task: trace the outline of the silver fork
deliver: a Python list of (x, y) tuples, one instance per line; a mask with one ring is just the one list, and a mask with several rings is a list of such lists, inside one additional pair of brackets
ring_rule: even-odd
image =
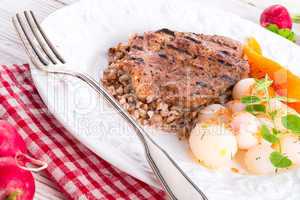
[(24, 13), (17, 14), (12, 19), (15, 28), (33, 65), (40, 70), (47, 73), (65, 75), (75, 77), (81, 80), (105, 97), (105, 98), (121, 115), (135, 130), (142, 144), (143, 144), (147, 160), (154, 173), (171, 199), (194, 200), (207, 200), (207, 198), (204, 194), (191, 180), (164, 149), (156, 143), (142, 127), (133, 119), (107, 91), (102, 85), (88, 75), (79, 72), (66, 70), (67, 63), (58, 52), (47, 37), (35, 17), (33, 11), (24, 11)]

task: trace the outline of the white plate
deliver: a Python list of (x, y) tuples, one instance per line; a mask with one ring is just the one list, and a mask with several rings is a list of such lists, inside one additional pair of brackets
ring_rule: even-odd
[[(256, 37), (262, 45), (265, 54), (270, 57), (289, 67), (295, 74), (300, 74), (300, 48), (284, 39), (263, 29), (251, 22), (242, 19), (234, 15), (206, 8), (198, 1), (187, 1), (157, 0), (148, 1), (132, 0), (116, 0), (112, 1), (98, 0), (86, 0), (63, 9), (53, 14), (44, 21), (43, 26), (51, 39), (57, 46), (59, 50), (69, 63), (70, 68), (86, 72), (92, 75), (95, 79), (99, 80), (102, 71), (107, 65), (106, 53), (108, 48), (122, 41), (126, 41), (129, 35), (133, 33), (159, 29), (165, 27), (180, 31), (188, 31), (211, 34), (218, 34), (228, 36), (241, 41), (250, 36)], [(132, 129), (94, 91), (78, 80), (70, 78), (47, 76), (32, 68), (33, 78), (40, 94), (50, 110), (76, 138), (101, 157), (120, 169), (143, 181), (157, 187), (152, 173), (145, 160), (142, 147)], [(263, 200), (300, 199), (300, 171), (294, 171), (275, 176), (259, 177), (240, 175), (229, 172), (216, 172), (210, 171), (196, 164), (190, 157), (186, 143), (178, 140), (175, 135), (157, 133), (153, 133), (154, 139), (165, 148), (193, 180), (207, 195), (211, 199), (215, 200), (248, 199)], [(159, 132), (151, 129), (152, 132)]]

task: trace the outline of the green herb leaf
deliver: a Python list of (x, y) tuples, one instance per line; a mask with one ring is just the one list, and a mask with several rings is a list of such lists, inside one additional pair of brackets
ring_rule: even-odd
[(273, 120), (274, 120), (278, 112), (279, 111), (275, 110), (271, 112), (269, 112), (269, 114), (272, 119)]
[(261, 128), (260, 132), (261, 132), (262, 137), (269, 142), (273, 144), (277, 143), (279, 140), (276, 135), (272, 134), (266, 125), (262, 125)]
[(296, 40), (296, 35), (292, 30), (286, 29), (279, 29), (277, 34), (293, 42), (297, 41)]
[(275, 136), (276, 136), (281, 133), (279, 132), (281, 131), (276, 130), (278, 129), (273, 128), (272, 131)]
[(283, 102), (288, 103), (290, 103), (299, 102), (300, 100), (295, 98), (291, 98), (284, 96), (277, 96), (273, 98)]
[(274, 151), (275, 152), (271, 153), (269, 158), (274, 167), (279, 168), (286, 168), (291, 166), (292, 165), (292, 161), (286, 156), (282, 155), (280, 152)]
[(291, 31), (290, 35), (287, 37), (287, 39), (293, 42), (296, 42), (297, 38), (297, 36), (295, 32)]
[(300, 117), (297, 115), (291, 114), (289, 114), (283, 117), (282, 118), (282, 123), (284, 127), (290, 130), (294, 133), (298, 135), (300, 135)]
[(292, 18), (293, 22), (296, 23), (300, 23), (300, 15), (294, 15)]
[(297, 36), (295, 32), (291, 31), (290, 36), (286, 38), (289, 40), (293, 42), (296, 42), (297, 38)]
[(255, 105), (247, 105), (246, 107), (246, 111), (252, 113), (262, 112), (265, 113), (266, 111), (266, 107), (263, 105), (257, 104), (253, 104)]
[(276, 24), (270, 24), (265, 28), (272, 32), (277, 33), (278, 33), (279, 28), (278, 27)]
[(284, 28), (286, 29), (280, 29), (278, 30), (278, 34), (282, 36), (283, 37), (288, 38), (292, 32), (288, 29)]
[(259, 97), (255, 96), (246, 96), (241, 98), (241, 103), (248, 105), (260, 103), (261, 99)]

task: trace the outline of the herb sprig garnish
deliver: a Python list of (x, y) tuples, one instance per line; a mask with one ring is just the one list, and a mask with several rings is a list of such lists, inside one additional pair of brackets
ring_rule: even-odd
[[(263, 113), (268, 116), (272, 120), (274, 127), (276, 127), (275, 122), (275, 118), (279, 112), (278, 110), (269, 110), (272, 98), (273, 99), (286, 103), (298, 102), (298, 100), (293, 98), (289, 98), (284, 96), (279, 96), (271, 97), (269, 93), (269, 87), (274, 83), (267, 75), (263, 78), (265, 79), (257, 80), (256, 79), (256, 83), (250, 96), (246, 96), (241, 98), (241, 102), (246, 105), (246, 111), (251, 113), (255, 115)], [(262, 125), (260, 132), (263, 139), (273, 144), (278, 144), (280, 148), (279, 147), (279, 151), (275, 151), (270, 154), (269, 158), (274, 167), (279, 168), (285, 168), (289, 167), (293, 164), (291, 160), (281, 152), (279, 136), (286, 133), (284, 133), (274, 128), (271, 131), (266, 125)], [(281, 122), (284, 127), (291, 132), (299, 136), (300, 136), (300, 117), (295, 114), (287, 114), (286, 116), (282, 117)]]

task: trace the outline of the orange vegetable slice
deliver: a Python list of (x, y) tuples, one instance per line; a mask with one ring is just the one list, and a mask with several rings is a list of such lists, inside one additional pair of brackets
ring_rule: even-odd
[(257, 53), (260, 54), (262, 54), (262, 50), (260, 45), (257, 40), (253, 37), (251, 37), (247, 39), (247, 44), (245, 44)]
[[(273, 81), (273, 87), (277, 94), (291, 98), (300, 99), (300, 78), (278, 63), (270, 59), (263, 56), (261, 50), (259, 43), (253, 38), (250, 38), (244, 47), (244, 54), (248, 61), (250, 65), (250, 75), (255, 78), (263, 78), (267, 73)], [(288, 105), (300, 112), (300, 102), (295, 103), (291, 103)]]

